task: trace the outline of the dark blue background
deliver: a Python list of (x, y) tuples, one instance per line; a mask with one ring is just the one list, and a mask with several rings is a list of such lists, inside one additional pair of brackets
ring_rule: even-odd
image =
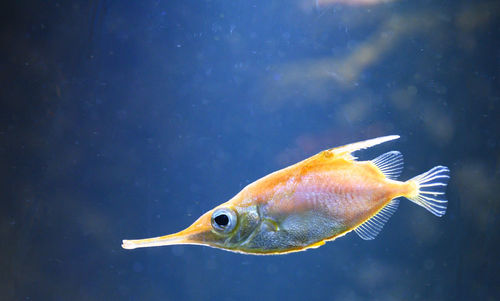
[[(310, 0), (282, 1), (143, 1), (15, 1), (2, 5), (0, 35), (0, 119), (1, 215), (0, 294), (2, 300), (361, 300), (494, 300), (500, 298), (499, 262), (499, 139), (500, 6), (494, 1), (398, 1), (369, 5), (352, 5)], [(405, 200), (375, 241), (364, 241), (352, 233), (318, 249), (282, 256), (247, 256), (199, 246), (182, 246), (133, 250), (121, 250), (121, 239), (157, 236), (181, 230), (203, 213), (230, 198), (251, 181), (330, 147), (387, 134), (401, 134), (401, 140), (359, 153), (366, 160), (393, 149), (403, 152), (406, 163), (402, 178), (407, 179), (438, 164), (450, 166), (452, 176), (448, 190), (449, 208), (444, 218), (438, 218)]]

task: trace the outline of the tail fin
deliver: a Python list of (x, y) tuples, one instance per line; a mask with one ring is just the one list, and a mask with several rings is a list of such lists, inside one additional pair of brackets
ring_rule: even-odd
[(436, 166), (430, 170), (409, 180), (408, 182), (413, 182), (416, 186), (415, 191), (406, 197), (413, 202), (423, 207), (435, 215), (439, 217), (443, 216), (445, 214), (447, 207), (447, 201), (445, 195), (446, 186), (450, 177), (448, 168), (444, 166)]

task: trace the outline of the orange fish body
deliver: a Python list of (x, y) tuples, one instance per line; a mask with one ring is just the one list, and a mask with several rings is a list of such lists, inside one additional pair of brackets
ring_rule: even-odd
[(386, 136), (347, 145), (325, 151), (298, 163), (268, 175), (250, 184), (230, 200), (207, 212), (188, 228), (178, 233), (160, 237), (138, 240), (124, 240), (122, 246), (127, 249), (155, 246), (179, 244), (194, 244), (205, 245), (242, 253), (263, 255), (288, 253), (318, 247), (353, 230), (363, 239), (374, 239), (397, 208), (399, 202), (398, 197), (404, 196), (438, 216), (442, 216), (447, 208), (444, 193), (449, 171), (446, 167), (438, 166), (423, 174), (405, 182), (395, 181), (402, 168), (403, 163), (401, 154), (395, 151), (384, 154), (371, 161), (358, 161), (350, 154), (354, 151), (398, 138), (400, 136)]

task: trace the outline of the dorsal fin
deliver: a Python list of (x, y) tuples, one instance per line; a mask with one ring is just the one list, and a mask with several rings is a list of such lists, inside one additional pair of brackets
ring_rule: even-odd
[(367, 240), (371, 240), (375, 238), (380, 232), (385, 224), (397, 209), (399, 204), (399, 199), (395, 199), (390, 202), (384, 207), (376, 214), (372, 217), (364, 222), (356, 228), (354, 230), (362, 239)]
[(292, 166), (300, 166), (312, 164), (323, 161), (324, 160), (339, 159), (339, 158), (351, 161), (356, 159), (356, 157), (352, 156), (351, 153), (356, 151), (370, 147), (389, 141), (397, 139), (401, 136), (398, 135), (390, 135), (358, 142), (338, 147), (323, 151), (296, 164)]
[(401, 153), (397, 151), (390, 151), (379, 156), (371, 161), (374, 165), (376, 165), (383, 174), (388, 178), (393, 180), (398, 178), (401, 173), (403, 169), (404, 162), (403, 161), (403, 157)]
[(355, 151), (368, 148), (382, 143), (400, 138), (400, 135), (390, 135), (366, 140), (362, 141), (331, 149), (327, 151), (334, 155), (338, 157), (342, 157), (353, 160), (357, 158), (353, 156), (352, 157), (351, 153), (356, 152)]

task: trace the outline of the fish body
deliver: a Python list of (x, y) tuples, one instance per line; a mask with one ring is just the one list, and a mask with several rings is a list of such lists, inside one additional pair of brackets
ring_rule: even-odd
[(247, 254), (267, 255), (288, 253), (318, 247), (353, 230), (362, 238), (367, 240), (375, 238), (389, 218), (396, 210), (399, 202), (398, 197), (404, 196), (438, 216), (442, 216), (446, 209), (446, 200), (444, 196), (449, 170), (442, 166), (435, 167), (428, 172), (404, 182), (395, 180), (401, 171), (403, 163), (401, 154), (395, 151), (384, 154), (370, 161), (358, 161), (351, 155), (355, 151), (398, 138), (394, 135), (367, 140), (320, 152), (316, 155), (291, 166), (270, 174), (248, 185), (230, 200), (207, 212), (188, 228), (178, 233), (154, 238), (139, 240), (124, 240), (122, 246), (127, 249), (174, 244), (199, 244)]

